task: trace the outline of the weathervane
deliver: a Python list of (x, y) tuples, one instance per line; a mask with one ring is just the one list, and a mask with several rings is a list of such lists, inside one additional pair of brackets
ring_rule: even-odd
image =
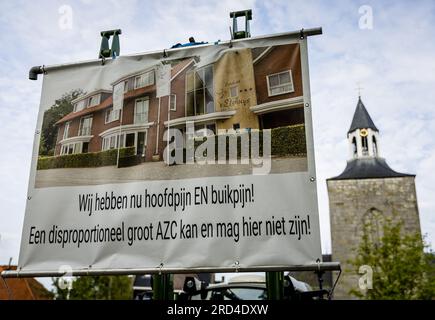
[(358, 90), (358, 97), (361, 98), (361, 90), (365, 89), (362, 87), (361, 88), (361, 83), (359, 82), (357, 82), (357, 86), (356, 90)]

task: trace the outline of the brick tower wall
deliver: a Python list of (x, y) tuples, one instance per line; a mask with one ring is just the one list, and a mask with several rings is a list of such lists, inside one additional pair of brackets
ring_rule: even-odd
[(419, 218), (414, 177), (398, 177), (400, 178), (337, 180), (328, 180), (327, 184), (329, 199), (332, 249), (332, 261), (340, 261), (343, 271), (334, 293), (334, 299), (349, 299), (353, 297), (348, 293), (352, 289), (358, 289), (358, 281), (360, 277), (355, 271), (355, 267), (347, 261), (354, 259), (361, 241), (363, 232), (363, 218), (366, 213), (373, 208), (379, 211), (385, 216), (390, 216), (393, 212), (404, 221), (404, 232), (410, 233), (421, 232)]

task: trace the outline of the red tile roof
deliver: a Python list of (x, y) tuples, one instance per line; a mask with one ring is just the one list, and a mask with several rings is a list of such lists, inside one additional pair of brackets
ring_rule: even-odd
[[(109, 98), (108, 98), (98, 105), (88, 108), (86, 108), (78, 112), (72, 112), (68, 114), (56, 122), (56, 124), (60, 124), (67, 121), (93, 113), (97, 111), (103, 110), (113, 104), (113, 99), (111, 95)], [(156, 90), (155, 84), (151, 86), (144, 87), (129, 91), (124, 95), (124, 100), (134, 98), (142, 95), (146, 93), (150, 93)]]
[(191, 63), (194, 59), (193, 58), (189, 58), (184, 60), (172, 67), (171, 73), (171, 77), (173, 77), (185, 67)]
[[(50, 300), (53, 298), (53, 294), (46, 289), (42, 284), (33, 278), (9, 278), (5, 279), (0, 277), (0, 300)], [(0, 273), (4, 270), (16, 270), (16, 266), (0, 266)]]
[[(99, 111), (111, 106), (113, 103), (113, 98), (109, 97), (98, 105), (88, 108), (86, 108), (78, 112), (72, 112), (68, 114), (56, 122), (56, 125), (60, 124), (67, 121), (80, 117)], [(128, 99), (136, 97), (146, 93), (149, 93), (156, 90), (156, 85), (151, 85), (153, 86), (149, 86), (132, 90), (128, 92), (124, 95), (124, 99)], [(194, 60), (193, 58), (189, 58), (184, 60), (172, 67), (171, 73), (171, 77), (173, 77)]]

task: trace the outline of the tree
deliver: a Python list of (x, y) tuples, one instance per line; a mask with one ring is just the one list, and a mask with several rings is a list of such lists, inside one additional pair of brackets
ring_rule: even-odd
[(358, 297), (372, 300), (393, 299), (435, 299), (435, 255), (431, 252), (425, 254), (425, 250), (429, 249), (422, 239), (419, 233), (411, 234), (403, 232), (403, 221), (394, 222), (392, 218), (383, 218), (384, 220), (379, 230), (375, 230), (378, 225), (378, 221), (368, 221), (364, 224), (362, 241), (358, 250), (357, 257), (351, 262), (356, 268), (357, 273), (360, 266), (369, 266), (373, 269), (372, 289), (368, 289), (363, 292), (355, 290), (350, 293)]
[(77, 89), (69, 92), (65, 94), (59, 99), (55, 100), (54, 105), (44, 112), (42, 127), (41, 132), (41, 137), (39, 151), (39, 155), (43, 155), (46, 156), (50, 155), (54, 155), (54, 150), (56, 143), (57, 133), (57, 129), (55, 123), (69, 113), (73, 111), (73, 106), (71, 102), (72, 100), (76, 99), (79, 95), (83, 94), (83, 90)]
[(62, 279), (58, 278), (53, 278), (53, 285), (55, 288), (54, 292), (56, 299), (62, 300), (66, 299), (73, 300), (123, 300), (132, 299), (132, 279), (127, 276), (82, 276), (75, 279), (70, 287), (62, 286)]

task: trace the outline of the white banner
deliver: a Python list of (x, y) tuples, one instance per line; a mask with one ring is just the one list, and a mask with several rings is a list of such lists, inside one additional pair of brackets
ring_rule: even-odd
[(113, 86), (113, 110), (121, 110), (123, 107), (124, 96), (125, 84), (122, 80), (121, 82)]
[[(230, 48), (224, 44), (188, 48), (171, 52), (162, 74), (160, 57), (155, 54), (118, 58), (115, 63), (109, 60), (102, 68), (99, 62), (52, 68), (48, 67), (44, 79), (38, 125), (40, 131), (45, 112), (57, 115), (56, 122), (52, 129), (56, 140), (38, 136), (35, 144), (18, 268), (24, 271), (56, 271), (67, 264), (72, 270), (149, 268), (242, 267), (290, 266), (312, 264), (321, 258), (320, 238), (311, 119), (310, 97), (306, 40), (275, 37), (237, 42)], [(123, 110), (121, 115), (111, 112), (111, 108)]]
[(163, 65), (159, 65), (157, 69), (157, 79), (156, 83), (157, 89), (156, 87), (157, 94), (156, 92), (157, 97), (161, 97), (170, 95), (171, 94), (170, 90), (171, 72), (171, 65), (165, 64)]

